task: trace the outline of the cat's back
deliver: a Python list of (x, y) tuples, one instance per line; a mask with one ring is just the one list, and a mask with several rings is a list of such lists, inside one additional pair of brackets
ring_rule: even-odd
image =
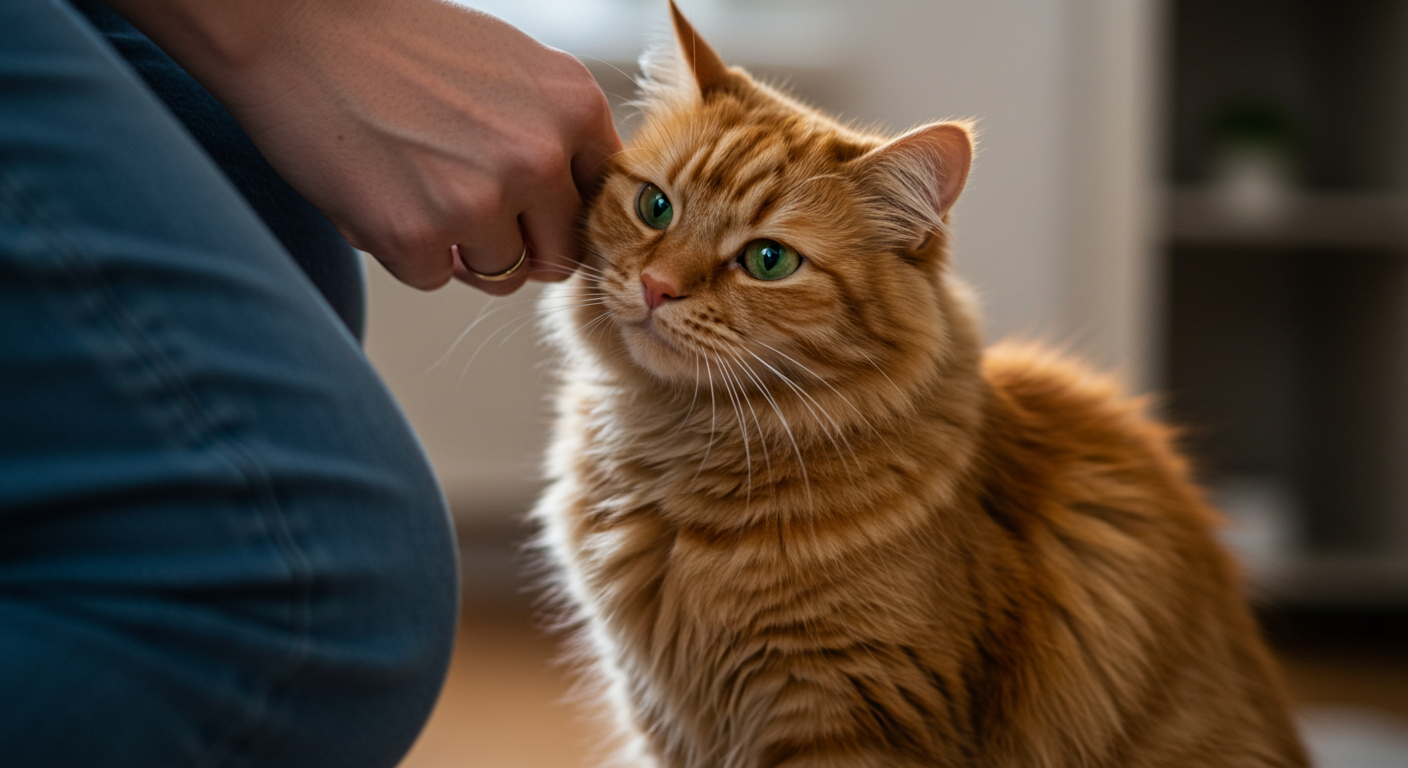
[(1097, 506), (1131, 519), (1111, 520), (1111, 524), (1142, 522), (1163, 528), (1195, 531), (1208, 549), (1217, 549), (1206, 536), (1216, 524), (1216, 516), (1203, 502), (1201, 493), (1189, 479), (1187, 463), (1175, 445), (1176, 432), (1147, 413), (1147, 399), (1128, 397), (1114, 380), (1077, 361), (1035, 345), (1004, 343), (985, 351), (982, 372), (991, 393), (984, 419), (980, 471), (990, 473), (985, 483), (989, 493), (999, 493), (1012, 515), (1002, 523), (1021, 528), (1037, 522), (1051, 523), (1062, 514), (1081, 511), (1098, 517)]
[[(990, 391), (974, 485), (977, 504), (1006, 545), (1011, 573), (1026, 586), (1008, 591), (1026, 596), (1012, 605), (1014, 621), (1031, 632), (1011, 661), (1041, 678), (1077, 681), (1074, 686), (1016, 698), (1044, 702), (1026, 715), (1054, 730), (1087, 718), (1076, 730), (1125, 742), (1123, 765), (1305, 765), (1305, 759), (1287, 716), (1285, 697), (1245, 600), (1237, 568), (1215, 539), (1217, 516), (1188, 477), (1187, 462), (1175, 447), (1175, 431), (1148, 415), (1144, 399), (1126, 397), (1114, 381), (1080, 364), (1034, 346), (1008, 344), (992, 348), (984, 355), (983, 374)], [(1101, 713), (1125, 713), (1106, 721)]]

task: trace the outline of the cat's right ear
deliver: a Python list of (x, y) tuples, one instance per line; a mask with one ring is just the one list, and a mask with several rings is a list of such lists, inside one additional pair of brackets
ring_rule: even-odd
[(857, 161), (875, 200), (882, 205), (900, 207), (882, 218), (897, 235), (910, 238), (912, 246), (917, 247), (931, 235), (945, 229), (945, 217), (964, 187), (973, 160), (974, 148), (972, 125), (966, 122), (944, 122), (926, 125), (908, 132), (865, 154)]

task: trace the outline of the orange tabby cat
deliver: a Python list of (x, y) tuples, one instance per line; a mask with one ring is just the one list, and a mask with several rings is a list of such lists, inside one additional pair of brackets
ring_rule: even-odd
[(536, 511), (565, 596), (583, 623), (586, 643), (638, 765), (683, 768), (975, 766), (1305, 766), (1275, 671), (1241, 596), (1235, 570), (1212, 536), (1214, 516), (1190, 482), (1168, 433), (1103, 378), (1035, 349), (1008, 346), (982, 352), (971, 305), (949, 269), (945, 217), (964, 184), (973, 152), (968, 126), (934, 123), (892, 139), (851, 130), (726, 66), (672, 6), (679, 50), (647, 61), (644, 125), (615, 163), (587, 218), (587, 265), (545, 299), (559, 318), (554, 334), (568, 359), (550, 468), (554, 483)]

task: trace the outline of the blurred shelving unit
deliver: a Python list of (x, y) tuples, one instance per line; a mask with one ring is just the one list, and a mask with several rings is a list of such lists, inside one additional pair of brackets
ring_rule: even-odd
[(1170, 195), (1169, 222), (1173, 243), (1184, 247), (1306, 250), (1315, 249), (1350, 251), (1408, 251), (1408, 193), (1382, 192), (1295, 192), (1278, 201), (1276, 215), (1265, 218), (1248, 218), (1229, 212), (1226, 199), (1215, 190), (1195, 188), (1177, 188)]
[(1233, 521), (1229, 536), (1245, 556), (1256, 592), (1271, 604), (1408, 605), (1408, 4), (1375, 0), (1174, 0), (1170, 8), (1173, 21), (1170, 191), (1166, 213), (1165, 384), (1171, 414), (1190, 428), (1188, 439), (1219, 504)]

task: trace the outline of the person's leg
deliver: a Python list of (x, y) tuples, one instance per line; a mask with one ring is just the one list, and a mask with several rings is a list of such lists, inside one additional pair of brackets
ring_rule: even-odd
[(362, 337), (365, 313), (365, 292), (361, 258), (319, 211), (287, 184), (268, 163), (227, 110), (168, 55), (99, 0), (67, 0), (139, 76), (210, 157), (284, 247), (355, 336)]
[(59, 0), (11, 0), (0, 5), (0, 703), (0, 762), (7, 766), (339, 766), (393, 766), (409, 746), (437, 696), (452, 645), (457, 597), (453, 542), (444, 503), (420, 446), (353, 340), (230, 185), (135, 78)]

